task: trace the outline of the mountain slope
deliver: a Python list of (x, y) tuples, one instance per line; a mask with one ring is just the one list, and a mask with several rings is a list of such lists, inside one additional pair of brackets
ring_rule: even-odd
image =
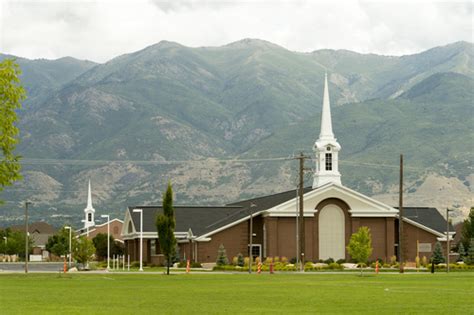
[[(92, 178), (96, 208), (119, 215), (128, 204), (159, 202), (164, 185), (169, 179), (174, 183), (178, 203), (223, 203), (293, 188), (296, 177), (295, 161), (223, 162), (218, 159), (241, 158), (261, 158), (289, 156), (302, 150), (308, 153), (318, 136), (324, 73), (328, 71), (334, 130), (342, 146), (341, 163), (344, 184), (368, 194), (392, 193), (397, 182), (398, 155), (403, 152), (407, 166), (407, 189), (414, 193), (428, 181), (432, 183), (454, 178), (464, 190), (459, 198), (445, 201), (467, 207), (471, 187), (473, 153), (465, 145), (473, 142), (473, 101), (472, 44), (460, 42), (432, 49), (415, 55), (399, 57), (365, 55), (343, 50), (324, 50), (307, 53), (292, 52), (268, 42), (252, 39), (246, 39), (220, 47), (189, 48), (173, 42), (162, 42), (98, 65), (75, 60), (37, 61), (19, 61), (24, 68), (23, 81), (30, 92), (30, 102), (21, 116), (20, 126), (22, 139), (18, 152), (26, 158), (24, 172), (26, 180), (4, 192), (12, 208), (0, 208), (0, 212), (11, 218), (19, 211), (16, 205), (26, 198), (33, 199), (37, 217), (52, 212), (70, 215), (77, 221), (84, 203), (87, 179)], [(32, 158), (51, 159), (37, 161)]]

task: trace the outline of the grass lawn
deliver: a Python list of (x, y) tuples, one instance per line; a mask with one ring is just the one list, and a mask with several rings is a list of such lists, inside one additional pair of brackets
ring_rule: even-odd
[(474, 273), (405, 274), (383, 274), (360, 277), (355, 274), (251, 274), (207, 274), (173, 275), (167, 276), (159, 274), (71, 274), (67, 275), (49, 274), (0, 274), (0, 314), (36, 314), (47, 313), (106, 314), (190, 313), (194, 314), (225, 313), (284, 313), (288, 314), (309, 313), (376, 313), (380, 314), (393, 313), (405, 314), (417, 313), (474, 314)]

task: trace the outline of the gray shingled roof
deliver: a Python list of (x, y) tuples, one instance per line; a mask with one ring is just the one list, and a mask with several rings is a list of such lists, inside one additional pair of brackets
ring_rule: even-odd
[[(230, 206), (241, 206), (247, 208), (252, 204), (254, 204), (253, 211), (255, 212), (269, 209), (280, 204), (292, 199), (296, 197), (296, 190), (292, 190), (270, 195), (264, 196), (228, 204)], [(304, 188), (304, 194), (312, 190), (311, 186)]]
[[(222, 206), (175, 206), (176, 232), (187, 232), (191, 228), (195, 236), (200, 236), (218, 229), (248, 216), (250, 207), (253, 213), (271, 208), (292, 199), (296, 197), (296, 190), (292, 190), (284, 192), (241, 201)], [(422, 207), (404, 207), (404, 216), (409, 219), (441, 233), (445, 233), (446, 229), (446, 221), (436, 208)], [(143, 209), (143, 228), (144, 232), (156, 232), (156, 227), (155, 223), (157, 214), (162, 212), (162, 206), (137, 206), (128, 208), (137, 231), (139, 231), (140, 223), (140, 213), (133, 213), (132, 209)], [(304, 193), (311, 191), (312, 187), (305, 187)], [(454, 232), (454, 228), (450, 224), (450, 230)]]
[[(404, 217), (411, 220), (423, 225), (427, 227), (440, 233), (446, 233), (446, 220), (436, 208), (426, 207), (404, 207)], [(450, 224), (450, 231), (454, 231), (454, 227)], [(397, 209), (399, 207), (394, 207)]]
[[(176, 223), (176, 227), (175, 232), (188, 232), (190, 227), (196, 237), (212, 231), (243, 218), (248, 215), (248, 211), (244, 208), (240, 206), (174, 206)], [(139, 231), (140, 227), (140, 214), (132, 211), (134, 209), (143, 209), (143, 232), (156, 232), (156, 226), (155, 224), (157, 215), (163, 211), (161, 206), (136, 206), (128, 208), (136, 230)]]

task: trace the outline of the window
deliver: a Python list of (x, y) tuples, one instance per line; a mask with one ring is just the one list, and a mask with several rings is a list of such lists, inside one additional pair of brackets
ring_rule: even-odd
[(256, 257), (262, 258), (261, 255), (261, 244), (252, 244), (252, 256), (255, 260)]
[(332, 154), (330, 153), (326, 153), (325, 156), (325, 167), (326, 171), (331, 171), (332, 169)]
[(92, 214), (90, 213), (88, 213), (88, 221), (91, 222), (92, 220)]

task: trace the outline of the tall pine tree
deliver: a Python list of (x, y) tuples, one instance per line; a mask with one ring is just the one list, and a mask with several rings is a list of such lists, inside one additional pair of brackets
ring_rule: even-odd
[(158, 239), (161, 251), (164, 256), (166, 260), (167, 268), (167, 275), (169, 275), (169, 270), (171, 263), (173, 257), (176, 252), (176, 240), (174, 235), (175, 225), (176, 225), (175, 221), (173, 203), (173, 193), (171, 183), (169, 182), (166, 192), (163, 198), (163, 214), (158, 215), (156, 222), (157, 229), (158, 233)]

